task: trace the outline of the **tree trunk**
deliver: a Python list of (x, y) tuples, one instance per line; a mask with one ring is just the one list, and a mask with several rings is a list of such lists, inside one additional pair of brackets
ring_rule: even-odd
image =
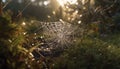
[(0, 16), (2, 16), (2, 0), (0, 0)]

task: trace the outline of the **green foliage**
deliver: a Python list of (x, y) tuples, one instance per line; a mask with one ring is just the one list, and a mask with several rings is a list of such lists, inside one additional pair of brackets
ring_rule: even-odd
[[(28, 42), (30, 42), (34, 41), (33, 40), (32, 38), (30, 39), (28, 39), (26, 40), (26, 36), (22, 33), (24, 33), (23, 27), (22, 29), (21, 25), (13, 23), (10, 22), (12, 21), (6, 20), (8, 19), (4, 17), (0, 17), (0, 69), (28, 69), (26, 68), (33, 69), (41, 69), (43, 65), (42, 64), (43, 61), (41, 60), (39, 60), (40, 63), (37, 62), (31, 54), (38, 46), (30, 47), (30, 46)], [(28, 46), (28, 44), (30, 48), (28, 49), (22, 46)], [(25, 41), (27, 41), (29, 41), (27, 42)]]
[(105, 35), (101, 35), (103, 36), (98, 38), (100, 39), (105, 42), (106, 42), (111, 45), (113, 45), (119, 47), (120, 47), (120, 42), (119, 44), (120, 40), (120, 36), (118, 32), (117, 34), (113, 34)]
[(4, 68), (9, 69), (13, 69), (17, 68), (17, 65), (21, 65), (19, 66), (23, 65), (19, 63), (18, 64), (19, 60), (18, 58), (20, 57), (19, 53), (20, 55), (20, 52), (18, 48), (18, 46), (20, 46), (23, 41), (23, 38), (19, 37), (22, 35), (20, 35), (20, 31), (21, 31), (17, 25), (12, 23), (8, 20), (6, 19), (8, 18), (0, 17), (0, 68), (3, 69)]
[(120, 69), (120, 48), (114, 46), (100, 40), (96, 38), (97, 39), (90, 38), (89, 37), (85, 38), (82, 42), (82, 43), (78, 41), (75, 45), (70, 48), (71, 49), (66, 50), (66, 52), (59, 58), (57, 60), (54, 64), (54, 67), (52, 68), (57, 69)]

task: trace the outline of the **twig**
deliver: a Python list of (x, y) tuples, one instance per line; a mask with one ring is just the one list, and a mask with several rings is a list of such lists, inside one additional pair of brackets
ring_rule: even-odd
[(9, 0), (2, 8), (2, 9), (6, 8), (6, 6), (13, 0)]

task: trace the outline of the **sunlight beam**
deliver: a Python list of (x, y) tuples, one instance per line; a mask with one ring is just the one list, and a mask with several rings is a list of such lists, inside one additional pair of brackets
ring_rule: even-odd
[(57, 0), (57, 2), (61, 5), (59, 6), (63, 6), (68, 3), (71, 4), (76, 4), (77, 2), (77, 0)]

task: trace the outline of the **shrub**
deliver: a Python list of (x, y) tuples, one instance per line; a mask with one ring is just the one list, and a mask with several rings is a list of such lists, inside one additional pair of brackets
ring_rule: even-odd
[(66, 50), (66, 52), (59, 58), (57, 60), (54, 64), (53, 68), (56, 69), (120, 69), (120, 48), (110, 45), (100, 40), (91, 38), (89, 39), (90, 38), (86, 38), (82, 43), (78, 42), (76, 43), (78, 44), (74, 44), (76, 45), (70, 48), (71, 49)]

